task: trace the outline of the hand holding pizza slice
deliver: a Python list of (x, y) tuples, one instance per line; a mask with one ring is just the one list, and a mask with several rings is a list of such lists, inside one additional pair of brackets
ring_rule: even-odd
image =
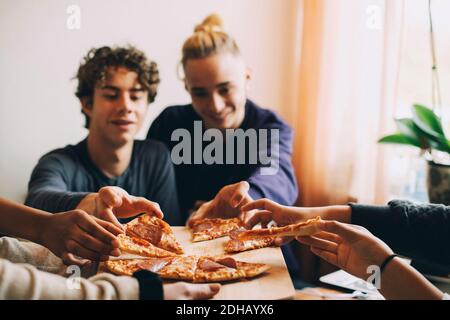
[(298, 223), (280, 227), (276, 227), (260, 229), (249, 230), (241, 232), (237, 236), (239, 240), (255, 239), (263, 237), (287, 237), (294, 238), (292, 237), (310, 236), (320, 232), (320, 230), (318, 227), (320, 222), (322, 221), (320, 217), (317, 217), (303, 222)]
[[(277, 227), (281, 227), (296, 224), (319, 216), (322, 217), (323, 212), (323, 208), (314, 208), (296, 207), (284, 206), (268, 199), (261, 199), (250, 202), (241, 208), (243, 222), (246, 229), (251, 229), (259, 223), (265, 228), (270, 222), (274, 221)], [(293, 237), (286, 234), (283, 235), (279, 233), (275, 239), (275, 245), (281, 245), (293, 240)]]
[(241, 208), (243, 221), (247, 229), (251, 229), (260, 222), (263, 225), (273, 221), (279, 226), (284, 226), (293, 224), (313, 218), (320, 215), (310, 210), (312, 208), (300, 208), (285, 206), (279, 204), (269, 199), (258, 199), (245, 205)]
[(240, 208), (244, 205), (252, 201), (252, 199), (249, 195), (249, 184), (245, 180), (237, 183), (224, 186), (216, 195), (213, 199), (202, 204), (188, 220), (187, 224), (190, 228), (194, 222), (203, 219), (213, 219), (217, 218), (226, 219), (239, 217), (241, 214)]
[(233, 231), (229, 234), (230, 240), (225, 243), (224, 250), (229, 253), (233, 253), (262, 248), (272, 246), (276, 246), (280, 245), (279, 239), (290, 240), (297, 236), (307, 236), (315, 234), (319, 232), (318, 228), (318, 224), (321, 220), (319, 216), (314, 219), (310, 219), (306, 221), (281, 227), (263, 228), (250, 230), (242, 229)]

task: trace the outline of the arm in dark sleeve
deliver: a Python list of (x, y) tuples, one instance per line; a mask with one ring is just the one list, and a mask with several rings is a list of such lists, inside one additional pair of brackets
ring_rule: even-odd
[(134, 273), (133, 277), (137, 279), (139, 284), (139, 300), (162, 300), (164, 297), (163, 291), (163, 287), (161, 279), (157, 274), (147, 270), (141, 270)]
[(54, 213), (64, 211), (75, 209), (78, 204), (88, 193), (80, 192), (69, 192), (67, 181), (67, 174), (74, 170), (74, 164), (60, 155), (50, 154), (41, 158), (39, 162), (33, 171), (28, 186), (28, 193), (25, 204), (32, 207)]
[(407, 201), (395, 200), (388, 203), (388, 206), (370, 206), (351, 204), (352, 208), (352, 223), (364, 226), (376, 236), (383, 240), (397, 252), (413, 258), (424, 259), (443, 264), (450, 265), (450, 218), (450, 207), (436, 204), (417, 204)]
[(164, 214), (164, 220), (171, 225), (176, 226), (184, 225), (184, 219), (181, 215), (179, 207), (179, 202), (176, 185), (175, 171), (171, 160), (169, 151), (161, 143), (161, 154), (159, 162), (155, 174), (154, 184), (152, 187), (152, 191), (153, 199), (148, 199), (150, 200), (158, 202)]
[[(279, 129), (279, 134), (278, 155), (274, 159), (278, 164), (278, 168), (272, 172), (274, 174), (263, 174), (262, 167), (257, 168), (248, 179), (250, 186), (249, 194), (253, 199), (264, 198), (268, 198), (283, 205), (292, 205), (296, 201), (298, 194), (297, 184), (293, 167), (291, 162), (293, 138), (292, 129), (284, 123), (278, 123), (277, 124), (267, 129)], [(269, 143), (268, 148), (276, 150), (278, 148), (271, 148)]]

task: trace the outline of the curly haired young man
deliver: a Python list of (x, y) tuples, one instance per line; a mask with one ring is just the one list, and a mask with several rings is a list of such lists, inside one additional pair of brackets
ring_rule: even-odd
[(81, 209), (97, 217), (120, 225), (117, 219), (130, 217), (142, 212), (150, 212), (162, 217), (164, 211), (166, 221), (173, 225), (181, 224), (180, 219), (174, 171), (167, 148), (161, 143), (149, 140), (141, 141), (133, 139), (141, 127), (149, 105), (153, 102), (157, 92), (157, 86), (160, 80), (157, 65), (146, 57), (144, 53), (131, 47), (103, 47), (90, 50), (79, 67), (77, 75), (78, 85), (75, 95), (80, 99), (82, 113), (86, 116), (86, 127), (89, 131), (87, 137), (76, 145), (71, 145), (49, 152), (40, 159), (31, 176), (26, 204), (33, 207), (51, 212), (58, 212), (76, 209)]

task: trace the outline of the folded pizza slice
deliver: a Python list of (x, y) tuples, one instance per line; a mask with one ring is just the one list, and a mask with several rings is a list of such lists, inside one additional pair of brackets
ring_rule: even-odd
[(248, 230), (242, 229), (232, 231), (229, 235), (230, 239), (224, 244), (224, 248), (225, 252), (230, 253), (234, 253), (263, 248), (273, 246), (275, 241), (275, 237), (269, 236), (264, 236), (256, 237), (248, 239), (240, 239), (239, 234)]
[(261, 229), (257, 229), (240, 232), (236, 237), (241, 240), (245, 240), (258, 238), (270, 236), (273, 237), (286, 237), (290, 236), (294, 237), (299, 236), (308, 236), (316, 234), (321, 231), (317, 227), (317, 225), (321, 220), (319, 216), (318, 217), (311, 219), (295, 224), (288, 225), (281, 227), (276, 227)]
[(198, 283), (201, 282), (220, 282), (255, 277), (267, 271), (270, 267), (264, 264), (249, 263), (237, 261), (231, 257), (199, 257), (193, 281)]
[(228, 235), (232, 231), (243, 227), (243, 223), (239, 218), (225, 219), (215, 218), (217, 219), (203, 219), (192, 222), (191, 227), (192, 232), (193, 236), (192, 241), (195, 242), (210, 240)]
[(166, 257), (175, 256), (176, 254), (172, 252), (157, 247), (145, 240), (139, 238), (133, 237), (128, 236), (124, 234), (121, 234), (117, 237), (119, 241), (119, 249), (124, 252), (147, 257)]
[(154, 216), (144, 214), (133, 220), (125, 225), (125, 231), (127, 235), (143, 239), (151, 243), (156, 246), (178, 254), (183, 254), (183, 249), (176, 239), (168, 223)]
[(135, 259), (113, 260), (109, 260), (105, 262), (106, 268), (111, 272), (118, 275), (125, 275), (132, 276), (134, 272), (141, 270), (146, 270), (151, 271), (157, 273), (164, 267), (172, 261), (173, 257), (166, 257), (164, 258), (157, 258)]

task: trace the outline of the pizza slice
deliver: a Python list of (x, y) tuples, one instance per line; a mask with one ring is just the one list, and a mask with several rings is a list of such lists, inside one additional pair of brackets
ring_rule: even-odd
[(167, 279), (182, 280), (193, 281), (197, 264), (199, 258), (195, 256), (177, 256), (172, 259), (171, 263), (162, 268), (158, 273), (161, 277)]
[(151, 243), (156, 246), (164, 249), (178, 254), (182, 254), (183, 250), (181, 246), (176, 239), (171, 228), (168, 223), (154, 216), (151, 216), (147, 214), (144, 214), (133, 220), (125, 225), (125, 231), (127, 235), (143, 239)]
[(131, 275), (139, 270), (147, 270), (158, 273), (160, 277), (165, 279), (182, 280), (193, 282), (200, 282), (204, 283), (211, 282), (220, 282), (255, 277), (267, 271), (270, 267), (264, 264), (252, 263), (237, 261), (231, 257), (210, 257), (204, 256), (200, 257), (194, 256), (177, 256), (173, 257), (133, 259), (111, 260), (105, 262), (106, 269), (115, 274), (122, 275)]
[(215, 218), (217, 219), (203, 219), (192, 222), (191, 227), (193, 236), (192, 241), (195, 242), (210, 240), (228, 235), (232, 231), (243, 227), (243, 223), (239, 218), (225, 219)]
[(134, 237), (131, 237), (124, 234), (117, 235), (119, 242), (119, 249), (124, 252), (134, 254), (141, 256), (152, 257), (165, 257), (174, 256), (177, 254), (157, 247), (145, 240)]
[(247, 239), (242, 239), (244, 240), (239, 239), (239, 234), (246, 231), (244, 228), (239, 230), (234, 230), (229, 234), (230, 240), (224, 244), (224, 248), (225, 252), (230, 253), (241, 252), (251, 250), (268, 247), (273, 246), (275, 241), (275, 237), (269, 236), (258, 237)]
[(245, 278), (250, 278), (255, 277), (267, 271), (270, 267), (264, 264), (250, 263), (237, 261), (231, 257), (199, 257), (193, 281), (196, 282), (219, 282), (235, 280)]
[(294, 237), (301, 236), (309, 236), (320, 232), (317, 227), (317, 225), (321, 220), (319, 216), (318, 217), (302, 222), (295, 224), (288, 225), (281, 227), (276, 227), (261, 229), (257, 229), (240, 232), (236, 237), (241, 240), (245, 240), (258, 238), (270, 236), (273, 237), (286, 237), (290, 236)]
[(270, 266), (266, 264), (258, 263), (251, 263), (239, 261), (236, 261), (237, 265), (237, 268), (243, 272), (245, 278), (253, 278), (258, 276), (262, 274), (270, 269)]
[(141, 270), (148, 270), (157, 273), (164, 267), (172, 261), (173, 257), (168, 257), (164, 258), (157, 258), (135, 259), (113, 260), (109, 260), (105, 262), (106, 268), (111, 272), (118, 275), (125, 275), (132, 276), (134, 272)]

